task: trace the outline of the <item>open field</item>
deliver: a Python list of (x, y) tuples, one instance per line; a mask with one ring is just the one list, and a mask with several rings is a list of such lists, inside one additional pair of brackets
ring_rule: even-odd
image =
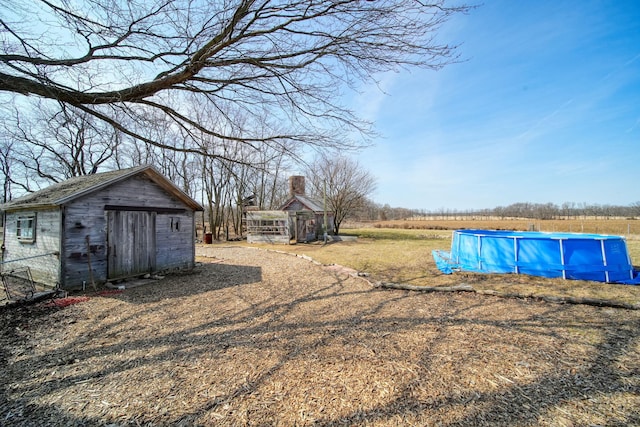
[[(415, 236), (437, 236), (450, 237), (450, 231), (458, 229), (484, 229), (528, 231), (532, 229), (544, 232), (566, 232), (604, 234), (626, 237), (628, 249), (634, 265), (640, 266), (640, 219), (617, 218), (609, 219), (581, 218), (583, 219), (542, 220), (522, 219), (484, 219), (460, 220), (445, 219), (386, 221), (379, 221), (366, 224), (347, 224), (344, 230), (345, 234), (352, 234), (357, 235), (362, 232), (367, 237), (366, 230), (371, 228), (380, 229), (381, 233), (372, 235), (375, 236), (385, 235), (389, 237), (408, 238)], [(387, 230), (407, 230), (395, 235)], [(429, 230), (429, 232), (414, 232), (410, 230)]]
[(0, 309), (0, 419), (3, 426), (336, 426), (618, 426), (640, 425), (640, 311), (573, 305), (550, 304), (528, 299), (510, 299), (467, 293), (424, 293), (376, 288), (359, 278), (288, 255), (263, 250), (219, 244), (198, 246), (203, 264), (190, 275), (170, 276), (158, 282), (115, 293), (88, 294), (76, 304), (65, 307), (44, 304)]
[[(358, 236), (357, 242), (341, 242), (324, 245), (320, 243), (291, 245), (250, 245), (267, 249), (274, 249), (308, 256), (323, 264), (340, 264), (367, 274), (372, 282), (382, 282), (401, 283), (418, 286), (433, 286), (448, 287), (463, 284), (468, 284), (481, 291), (493, 291), (504, 294), (516, 294), (525, 296), (598, 299), (636, 305), (640, 303), (640, 286), (617, 285), (586, 281), (554, 279), (522, 275), (513, 275), (462, 273), (447, 275), (438, 270), (431, 254), (434, 249), (449, 250), (451, 243), (451, 231), (445, 230), (386, 228), (348, 228), (341, 234)], [(630, 237), (627, 241), (628, 250), (635, 265), (640, 264), (640, 239)]]
[[(620, 218), (610, 219), (597, 219), (593, 218), (573, 219), (540, 220), (530, 219), (499, 219), (429, 219), (386, 221), (376, 221), (366, 224), (365, 228), (421, 229), (444, 230), (467, 229), (486, 229), (507, 230), (557, 232), (589, 233), (619, 235), (631, 238), (640, 238), (640, 220)], [(363, 226), (358, 224), (355, 228), (360, 228)]]

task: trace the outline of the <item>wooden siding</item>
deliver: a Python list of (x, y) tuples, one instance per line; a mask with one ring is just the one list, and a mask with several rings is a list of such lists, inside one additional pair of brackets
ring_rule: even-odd
[(158, 214), (156, 220), (157, 258), (157, 264), (164, 269), (173, 269), (188, 268), (193, 266), (195, 254), (195, 235), (194, 212), (188, 212), (181, 214)]
[(286, 208), (285, 211), (299, 211), (308, 209), (298, 200), (293, 200)]
[(280, 235), (247, 235), (247, 242), (251, 244), (256, 243), (281, 244), (286, 245), (290, 245), (290, 237), (287, 235), (284, 236)]
[[(85, 285), (105, 283), (109, 277), (108, 212), (116, 211), (131, 219), (138, 230), (148, 232), (146, 243), (140, 247), (140, 242), (126, 233), (126, 226), (118, 236), (119, 251), (131, 244), (134, 248), (122, 263), (110, 265), (118, 277), (152, 270), (159, 272), (175, 269), (193, 267), (195, 259), (195, 235), (194, 212), (183, 200), (168, 192), (162, 187), (144, 175), (137, 175), (73, 200), (65, 205), (47, 209), (6, 212), (4, 264), (3, 271), (29, 266), (36, 282), (54, 286), (58, 283), (65, 289), (77, 289)], [(16, 235), (17, 217), (36, 212), (36, 234), (34, 241), (19, 241)], [(154, 218), (146, 222), (136, 223), (139, 217)], [(127, 270), (128, 261), (137, 267)]]
[[(56, 286), (60, 277), (60, 264), (59, 260), (60, 246), (60, 213), (57, 209), (10, 212), (6, 214), (3, 262), (2, 269), (4, 273), (14, 270), (29, 267), (34, 281), (52, 287)], [(36, 213), (35, 234), (35, 240), (31, 242), (19, 241), (16, 235), (17, 218), (31, 213)]]
[(107, 211), (108, 272), (108, 279), (116, 279), (149, 273), (156, 271), (156, 213), (141, 211), (113, 211)]
[[(149, 179), (143, 176), (135, 176), (76, 200), (65, 207), (64, 226), (67, 234), (63, 247), (64, 266), (63, 277), (66, 288), (79, 288), (83, 282), (89, 283), (90, 279), (88, 258), (90, 257), (93, 278), (98, 284), (107, 281), (109, 274), (108, 269), (107, 214), (104, 207), (125, 206), (152, 211), (157, 208), (169, 208), (185, 213), (156, 214), (156, 270), (162, 271), (179, 267), (184, 268), (193, 266), (195, 258), (194, 214), (183, 202), (172, 196)], [(179, 217), (179, 233), (169, 233), (165, 217)], [(90, 242), (87, 246), (87, 235)]]
[(64, 288), (80, 288), (84, 284), (89, 285), (93, 279), (96, 283), (103, 283), (106, 279), (107, 263), (106, 220), (102, 206), (92, 206), (88, 203), (80, 202), (63, 208), (64, 226), (64, 234), (62, 256), (63, 264), (62, 271)]

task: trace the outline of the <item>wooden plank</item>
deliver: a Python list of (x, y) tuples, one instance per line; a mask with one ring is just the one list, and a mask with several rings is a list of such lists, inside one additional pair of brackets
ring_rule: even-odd
[(246, 213), (246, 217), (247, 221), (275, 220), (288, 221), (289, 216), (289, 212), (279, 211), (250, 211)]
[(156, 237), (155, 222), (156, 216), (155, 212), (108, 211), (108, 243), (109, 247), (108, 266), (108, 279), (114, 279), (133, 276), (146, 273), (150, 273), (156, 270)]
[(250, 235), (246, 237), (248, 243), (261, 243), (284, 244), (290, 244), (290, 236), (274, 235)]

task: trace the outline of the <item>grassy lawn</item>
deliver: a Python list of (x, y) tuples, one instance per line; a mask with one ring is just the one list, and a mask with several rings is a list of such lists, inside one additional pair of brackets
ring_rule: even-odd
[[(412, 229), (359, 228), (345, 230), (344, 235), (358, 236), (358, 240), (351, 242), (334, 242), (324, 245), (318, 242), (310, 244), (284, 245), (253, 244), (251, 246), (294, 253), (308, 256), (323, 264), (339, 264), (367, 274), (372, 282), (383, 282), (400, 283), (421, 286), (450, 286), (462, 284), (472, 285), (475, 289), (522, 295), (602, 299), (630, 304), (640, 304), (640, 286), (633, 286), (609, 284), (587, 281), (553, 279), (531, 276), (507, 274), (483, 274), (463, 272), (446, 275), (437, 269), (431, 253), (433, 249), (449, 250), (451, 243), (451, 231)], [(640, 265), (640, 239), (628, 239), (627, 244), (632, 259), (635, 265)]]

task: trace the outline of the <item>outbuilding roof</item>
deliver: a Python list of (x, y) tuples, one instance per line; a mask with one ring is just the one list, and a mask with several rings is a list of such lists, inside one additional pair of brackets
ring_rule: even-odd
[(57, 206), (61, 206), (78, 198), (137, 175), (144, 175), (159, 186), (194, 210), (199, 211), (203, 210), (202, 206), (181, 190), (149, 164), (130, 168), (76, 177), (57, 183), (38, 191), (29, 194), (1, 205), (0, 210), (7, 211), (29, 208), (39, 208)]
[(321, 203), (303, 195), (297, 194), (292, 197), (282, 206), (280, 210), (286, 210), (293, 202), (297, 201), (303, 205), (307, 209), (315, 212), (320, 213), (324, 212), (324, 209)]

